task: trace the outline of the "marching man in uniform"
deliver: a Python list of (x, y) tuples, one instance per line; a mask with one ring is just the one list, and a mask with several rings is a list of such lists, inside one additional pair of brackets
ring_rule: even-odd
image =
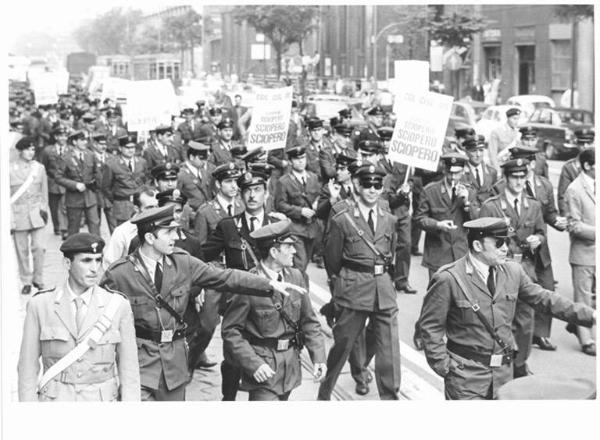
[[(104, 241), (98, 236), (87, 233), (77, 233), (65, 240), (60, 249), (64, 256), (68, 272), (68, 280), (63, 287), (38, 292), (28, 303), (18, 367), (18, 392), (20, 401), (112, 401), (117, 400), (140, 401), (140, 378), (132, 310), (127, 298), (116, 292), (106, 290), (96, 285), (100, 274)], [(41, 356), (44, 373), (38, 384)]]
[[(323, 378), (326, 372), (324, 339), (321, 334), (320, 325), (312, 308), (309, 296), (293, 292), (287, 298), (277, 294), (270, 298), (264, 298), (235, 295), (225, 314), (222, 326), (224, 349), (242, 368), (242, 389), (249, 391), (249, 401), (287, 401), (292, 390), (301, 384), (300, 352), (305, 344), (314, 366), (314, 377), (319, 380)], [(269, 279), (288, 282), (307, 288), (303, 273), (293, 267), (293, 257), (296, 251), (294, 245), (296, 240), (290, 233), (291, 222), (288, 219), (259, 228), (249, 234), (255, 240), (260, 254), (256, 259), (256, 265), (251, 271)]]

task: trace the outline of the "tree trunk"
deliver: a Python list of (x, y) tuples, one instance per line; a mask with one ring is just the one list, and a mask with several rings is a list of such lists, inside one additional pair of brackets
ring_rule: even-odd
[(194, 43), (193, 39), (190, 39), (190, 59), (191, 67), (192, 77), (195, 77), (195, 69), (194, 50)]

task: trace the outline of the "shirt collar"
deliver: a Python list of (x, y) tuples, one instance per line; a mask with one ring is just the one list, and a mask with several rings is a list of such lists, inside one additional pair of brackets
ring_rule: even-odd
[(515, 203), (514, 202), (515, 197), (518, 201), (519, 206), (521, 203), (522, 197), (522, 193), (521, 193), (517, 196), (515, 196), (506, 189), (505, 191), (505, 195), (511, 206)]
[(226, 213), (227, 211), (228, 204), (232, 206), (232, 214), (234, 213), (235, 209), (235, 204), (234, 200), (230, 201), (227, 201), (219, 192), (216, 197), (217, 200), (219, 204), (223, 209)]
[(160, 260), (155, 260), (148, 256), (143, 253), (140, 248), (139, 253), (140, 257), (141, 256), (142, 260), (146, 266), (146, 268), (150, 270), (154, 270), (155, 267), (157, 262), (160, 262), (161, 266), (163, 265), (162, 257)]
[(359, 200), (357, 200), (357, 205), (359, 210), (366, 220), (367, 218), (368, 220), (369, 210), (373, 210), (375, 217), (377, 214), (377, 205), (371, 208), (366, 206)]
[(280, 272), (276, 272), (271, 269), (267, 267), (261, 262), (261, 265), (264, 270), (269, 277), (271, 279), (276, 281), (281, 273), (282, 277), (284, 273)]
[(251, 217), (255, 217), (259, 223), (255, 226), (257, 227), (261, 227), (263, 223), (264, 219), (264, 208), (259, 214), (253, 215), (249, 214), (246, 210), (244, 213), (246, 218), (246, 221), (249, 228), (251, 225)]
[(473, 255), (469, 250), (469, 260), (470, 262), (477, 272), (480, 275), (484, 282), (487, 282), (487, 280), (489, 273), (489, 268), (490, 266), (473, 256)]
[(293, 170), (292, 169), (292, 173), (297, 180), (301, 182), (304, 177), (305, 182), (307, 179), (307, 174), (305, 169), (302, 173), (298, 173), (297, 171)]
[(77, 295), (72, 289), (69, 283), (67, 281), (66, 286), (66, 290), (69, 297), (70, 302), (74, 301), (78, 296), (82, 299), (85, 305), (89, 305), (90, 303), (91, 298), (93, 290), (93, 286), (89, 288), (80, 295)]

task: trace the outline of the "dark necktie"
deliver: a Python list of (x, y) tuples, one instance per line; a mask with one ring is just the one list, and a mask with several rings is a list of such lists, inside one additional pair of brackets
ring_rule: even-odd
[(495, 270), (493, 266), (490, 266), (487, 281), (487, 285), (488, 289), (492, 295), (493, 297), (495, 293), (495, 285), (494, 272)]
[(476, 176), (477, 186), (481, 186), (480, 176), (479, 169), (480, 168), (476, 168), (475, 171), (476, 172)]
[(227, 207), (228, 216), (231, 217), (233, 216), (232, 207), (232, 206), (230, 203)]
[(258, 217), (253, 216), (251, 217), (250, 218), (250, 232), (253, 232), (255, 229), (255, 221), (259, 220), (256, 218)]
[(529, 180), (527, 180), (526, 183), (526, 191), (528, 195), (529, 196), (533, 198), (535, 198), (535, 197), (532, 186)]
[(282, 282), (283, 281), (283, 277), (281, 273), (279, 273), (277, 279), (278, 282)]
[(301, 182), (303, 189), (304, 192), (306, 189), (306, 180), (304, 176), (301, 178)]
[(130, 171), (133, 172), (134, 172), (133, 160), (131, 158), (128, 163)]
[(155, 269), (154, 277), (154, 281), (157, 291), (159, 292), (161, 291), (163, 275), (160, 262), (157, 261)]
[(519, 213), (519, 205), (518, 201), (519, 202), (517, 198), (515, 198), (514, 201), (514, 209), (518, 217)]
[(373, 234), (375, 233), (375, 229), (373, 217), (373, 209), (369, 210), (368, 221), (367, 220), (368, 225), (373, 233)]
[(453, 203), (456, 199), (456, 188), (454, 185), (452, 188), (451, 196), (451, 200)]

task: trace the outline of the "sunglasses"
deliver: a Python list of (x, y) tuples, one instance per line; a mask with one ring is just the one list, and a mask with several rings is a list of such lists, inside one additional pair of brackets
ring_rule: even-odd
[(495, 240), (495, 244), (496, 248), (500, 248), (504, 245), (508, 246), (510, 242), (510, 241), (509, 237), (489, 237)]
[(372, 182), (366, 181), (368, 182), (361, 182), (361, 186), (366, 189), (374, 188), (377, 190), (378, 190), (382, 189), (383, 185), (382, 182)]

